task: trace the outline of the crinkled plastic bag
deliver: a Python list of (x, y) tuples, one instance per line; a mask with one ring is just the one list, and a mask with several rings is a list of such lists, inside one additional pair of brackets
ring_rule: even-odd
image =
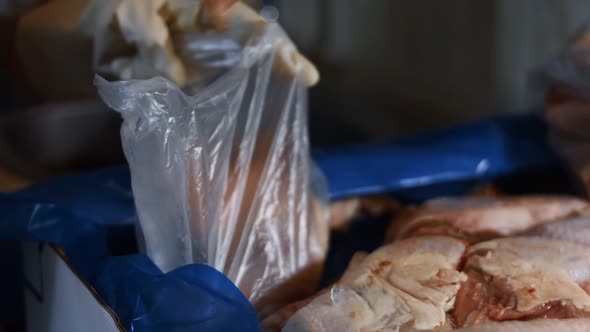
[(294, 76), (273, 67), (277, 46), (289, 41), (278, 25), (272, 23), (254, 33), (241, 52), (239, 64), (225, 72), (211, 83), (194, 85), (190, 96), (171, 82), (161, 77), (145, 80), (109, 82), (97, 77), (96, 84), (103, 99), (109, 106), (122, 114), (124, 121), (121, 131), (124, 150), (130, 166), (134, 196), (146, 252), (162, 270), (167, 271), (188, 263), (204, 262), (223, 272), (241, 289), (262, 315), (274, 306), (283, 304), (313, 291), (317, 285), (327, 247), (328, 223), (324, 200), (327, 196), (322, 176), (314, 167), (310, 158), (308, 137), (306, 88)]

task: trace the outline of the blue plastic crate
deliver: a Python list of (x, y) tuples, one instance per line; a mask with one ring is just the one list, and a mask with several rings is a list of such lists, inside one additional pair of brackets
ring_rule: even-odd
[[(238, 289), (222, 274), (205, 265), (187, 265), (164, 275), (145, 255), (135, 253), (134, 228), (135, 216), (128, 169), (123, 166), (66, 177), (29, 188), (17, 193), (0, 195), (0, 240), (32, 240), (52, 242), (64, 248), (72, 265), (98, 292), (107, 305), (112, 308), (129, 331), (256, 331), (258, 327), (255, 311)], [(534, 113), (496, 118), (389, 143), (341, 147), (328, 150), (314, 149), (313, 157), (326, 174), (333, 200), (349, 196), (387, 193), (404, 202), (418, 202), (435, 196), (462, 194), (478, 184), (492, 180), (508, 193), (574, 193), (560, 162), (546, 144), (546, 127)], [(373, 220), (355, 220), (348, 233), (332, 234), (323, 283), (328, 283), (342, 272), (354, 252), (358, 250), (370, 251), (381, 245), (388, 222), (387, 217)], [(15, 300), (3, 297), (4, 305)]]

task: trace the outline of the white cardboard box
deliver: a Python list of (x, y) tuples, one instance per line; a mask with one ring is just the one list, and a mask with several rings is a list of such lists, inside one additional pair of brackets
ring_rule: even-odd
[(25, 287), (25, 308), (28, 332), (61, 332), (74, 331), (97, 332), (113, 332), (124, 331), (124, 329), (116, 316), (103, 302), (98, 296), (93, 288), (84, 281), (73, 269), (61, 249), (55, 246), (42, 243), (24, 243), (23, 248)]

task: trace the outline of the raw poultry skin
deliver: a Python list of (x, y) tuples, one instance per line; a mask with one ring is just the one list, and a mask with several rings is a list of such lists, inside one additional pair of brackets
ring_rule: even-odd
[(578, 244), (590, 246), (590, 216), (584, 215), (580, 215), (574, 217), (543, 224), (537, 226), (525, 231), (522, 235), (532, 235), (567, 241)]
[(362, 253), (354, 258), (342, 278), (334, 285), (306, 300), (295, 303), (272, 315), (261, 327), (276, 331), (307, 331), (439, 331), (489, 331), (590, 331), (590, 247), (585, 235), (590, 233), (590, 219), (585, 201), (567, 197), (525, 196), (516, 198), (478, 197), (433, 200), (399, 218), (404, 223), (396, 225), (395, 231), (405, 231), (405, 236), (393, 232), (393, 238), (406, 238), (384, 246), (366, 257)]
[(457, 237), (473, 243), (492, 238), (517, 234), (535, 225), (566, 217), (582, 210), (588, 206), (586, 202), (577, 198), (562, 196), (522, 196), (520, 197), (482, 197), (442, 198), (430, 200), (418, 208), (411, 208), (394, 220), (388, 231), (386, 238), (387, 242), (419, 235), (447, 235)]
[(563, 332), (590, 332), (590, 319), (584, 318), (578, 319), (539, 319), (528, 321), (519, 321), (491, 322), (482, 324), (475, 326), (458, 329), (456, 332)]
[[(321, 290), (314, 295), (302, 300), (294, 302), (285, 306), (268, 317), (261, 322), (260, 326), (263, 331), (280, 331), (290, 317), (296, 312), (307, 305), (312, 301), (323, 294), (328, 293), (333, 285)], [(347, 279), (349, 274), (353, 272), (356, 267), (369, 255), (365, 252), (357, 252), (352, 257), (346, 270), (340, 279), (340, 281)]]
[(465, 251), (467, 245), (464, 241), (444, 236), (428, 236), (404, 240), (382, 247), (365, 258), (357, 265), (350, 269), (334, 287), (314, 299), (290, 317), (282, 331), (441, 331), (450, 328), (447, 312), (453, 308), (455, 296), (462, 282), (466, 280), (466, 276), (457, 270)]
[(456, 326), (471, 326), (488, 321), (527, 320), (542, 318), (573, 318), (590, 317), (590, 297), (581, 286), (590, 279), (590, 251), (587, 247), (563, 241), (537, 237), (513, 237), (483, 242), (470, 247), (463, 271), (468, 277), (457, 294), (453, 315)]

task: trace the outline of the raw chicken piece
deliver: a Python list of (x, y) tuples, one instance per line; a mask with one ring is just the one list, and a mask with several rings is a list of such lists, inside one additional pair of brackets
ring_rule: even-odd
[(392, 214), (399, 209), (400, 205), (395, 201), (389, 197), (385, 196), (375, 196), (371, 197), (358, 197), (341, 200), (332, 203), (330, 207), (330, 226), (331, 230), (340, 231), (346, 231), (350, 223), (353, 219), (365, 216), (380, 216), (390, 214)]
[(280, 331), (287, 321), (298, 311), (306, 306), (318, 297), (323, 295), (329, 292), (331, 288), (325, 288), (320, 291), (316, 294), (310, 297), (290, 304), (284, 307), (272, 314), (266, 318), (260, 323), (260, 327), (262, 332), (276, 332)]
[(443, 236), (428, 236), (409, 239), (384, 246), (372, 253), (355, 267), (348, 270), (341, 280), (329, 291), (319, 296), (295, 313), (284, 326), (283, 331), (411, 331), (440, 331), (451, 327), (446, 314), (453, 306), (456, 294), (462, 281), (466, 280), (465, 275), (457, 270), (466, 248), (466, 243), (460, 240)]
[(409, 209), (392, 223), (386, 237), (387, 242), (418, 235), (448, 235), (461, 238), (471, 243), (500, 236), (507, 236), (515, 234), (537, 224), (562, 218), (584, 209), (588, 206), (586, 202), (577, 198), (562, 196), (523, 196), (521, 197), (501, 197), (495, 198), (487, 197), (443, 198), (430, 200), (418, 208)]
[(472, 189), (468, 196), (477, 197), (498, 197), (502, 195), (500, 189), (498, 188), (493, 184), (488, 183), (488, 184), (479, 185)]
[(588, 246), (590, 246), (590, 216), (584, 215), (539, 225), (522, 233), (526, 235), (538, 236), (561, 240)]
[(360, 199), (356, 198), (352, 198), (350, 199), (340, 200), (332, 203), (330, 206), (330, 229), (337, 231), (347, 231), (350, 221), (355, 218), (358, 214), (361, 207)]
[(571, 318), (590, 317), (590, 297), (581, 286), (590, 279), (590, 252), (587, 247), (562, 241), (537, 237), (514, 237), (483, 242), (469, 248), (467, 260), (463, 271), (468, 277), (457, 294), (453, 315), (456, 326), (472, 326), (486, 321), (529, 320), (539, 318)]
[[(282, 308), (266, 318), (261, 322), (260, 326), (263, 331), (280, 331), (288, 319), (300, 309), (307, 305), (316, 298), (330, 291), (331, 286), (323, 289), (314, 295), (302, 300), (290, 304)], [(347, 276), (369, 255), (365, 252), (357, 252), (352, 257), (346, 270), (340, 280), (347, 280)]]
[(577, 332), (590, 332), (590, 319), (584, 318), (580, 318), (578, 319), (539, 319), (528, 321), (493, 322), (481, 324), (476, 326), (458, 329), (456, 332), (554, 332), (558, 331)]

